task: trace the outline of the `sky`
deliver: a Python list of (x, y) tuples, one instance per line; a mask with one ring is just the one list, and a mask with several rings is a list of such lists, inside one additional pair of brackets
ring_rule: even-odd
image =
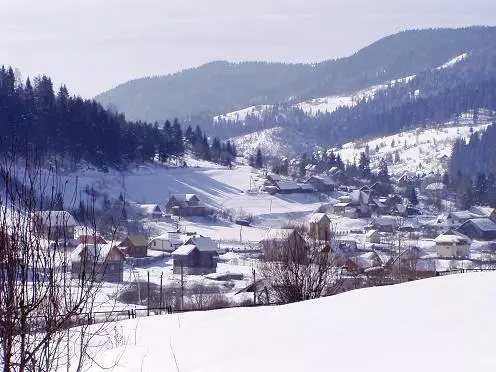
[(490, 25), (496, 24), (496, 1), (490, 0), (215, 0), (0, 0), (0, 64), (9, 65), (19, 69), (23, 77), (46, 74), (52, 77), (56, 86), (65, 82), (71, 92), (88, 98), (134, 78), (167, 74), (215, 60), (243, 61), (250, 60), (293, 62), (316, 62), (332, 58), (347, 56), (382, 37), (405, 29), (435, 27), (455, 27), (479, 24)]

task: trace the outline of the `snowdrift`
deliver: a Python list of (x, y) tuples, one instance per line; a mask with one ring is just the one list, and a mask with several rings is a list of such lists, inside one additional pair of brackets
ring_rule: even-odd
[[(235, 309), (154, 317), (120, 323), (117, 327), (128, 343), (99, 354), (97, 359), (102, 367), (110, 366), (118, 358), (116, 371), (167, 371), (196, 372), (211, 371), (220, 372), (285, 371), (382, 371), (495, 371), (496, 357), (492, 341), (496, 330), (494, 312), (496, 305), (496, 273), (472, 273), (418, 281), (400, 285), (359, 290), (328, 298), (283, 306)], [(96, 365), (92, 371), (102, 371)]]

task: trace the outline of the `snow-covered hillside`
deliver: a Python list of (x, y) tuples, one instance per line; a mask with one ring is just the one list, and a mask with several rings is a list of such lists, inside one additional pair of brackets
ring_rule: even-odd
[(306, 152), (310, 148), (314, 148), (316, 140), (312, 138), (307, 138), (306, 134), (290, 128), (275, 127), (232, 138), (232, 140), (239, 152), (246, 155), (255, 154), (258, 148), (262, 149), (264, 155), (271, 157), (289, 157), (295, 154)]
[(111, 366), (115, 372), (154, 371), (212, 372), (277, 371), (346, 371), (350, 372), (377, 371), (474, 371), (495, 371), (496, 358), (492, 340), (496, 330), (494, 311), (496, 307), (496, 275), (492, 273), (473, 273), (428, 279), (399, 285), (358, 290), (327, 298), (282, 306), (232, 309), (171, 315), (121, 322), (114, 328), (120, 342), (107, 342), (98, 349), (97, 358), (98, 366), (94, 365), (91, 371), (101, 371)]
[(442, 173), (446, 170), (446, 157), (450, 157), (453, 143), (460, 138), (468, 139), (472, 132), (484, 131), (494, 118), (494, 114), (481, 109), (478, 119), (474, 121), (472, 112), (462, 115), (457, 121), (449, 122), (438, 128), (418, 129), (412, 130), (389, 136), (363, 141), (352, 142), (345, 144), (337, 151), (345, 163), (357, 162), (361, 152), (366, 152), (366, 147), (368, 146), (372, 169), (376, 169), (381, 158), (389, 159), (389, 170), (391, 174), (400, 174), (406, 171), (415, 172), (419, 171), (427, 173), (431, 172)]

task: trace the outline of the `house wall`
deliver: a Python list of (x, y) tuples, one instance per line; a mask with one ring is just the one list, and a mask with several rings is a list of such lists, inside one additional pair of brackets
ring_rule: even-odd
[(215, 252), (202, 252), (195, 250), (187, 256), (173, 256), (173, 274), (181, 274), (181, 267), (184, 274), (198, 275), (201, 274), (215, 273), (217, 266), (217, 261), (215, 258), (218, 254)]
[(126, 250), (127, 254), (132, 257), (139, 258), (145, 257), (147, 254), (147, 246), (137, 246), (129, 245)]
[(437, 256), (441, 258), (451, 258), (456, 257), (461, 258), (465, 258), (469, 257), (470, 250), (470, 246), (466, 244), (460, 245), (454, 244), (456, 243), (450, 244), (446, 244), (436, 243), (437, 252)]
[(149, 244), (148, 248), (152, 250), (167, 252), (172, 252), (176, 249), (172, 245), (170, 241), (171, 240), (163, 239), (153, 239)]
[(327, 241), (331, 239), (330, 223), (325, 217), (323, 220), (318, 223), (310, 223), (310, 235), (315, 239)]
[(93, 264), (92, 262), (88, 262), (84, 265), (80, 262), (72, 262), (71, 267), (71, 275), (72, 279), (80, 279), (83, 275), (87, 278), (91, 278), (92, 275), (94, 275), (94, 281), (123, 282), (123, 261), (112, 261), (110, 262)]

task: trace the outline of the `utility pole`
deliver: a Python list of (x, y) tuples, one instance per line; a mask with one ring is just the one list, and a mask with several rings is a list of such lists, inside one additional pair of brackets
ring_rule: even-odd
[(253, 304), (256, 305), (256, 276), (256, 272), (254, 268), (252, 268), (253, 282)]
[(183, 264), (181, 264), (181, 310), (183, 310), (184, 306), (184, 279), (183, 268)]
[(242, 230), (243, 226), (241, 224), (240, 226), (240, 244), (242, 241)]
[(150, 302), (150, 278), (149, 271), (147, 271), (147, 316), (149, 316)]
[(163, 305), (163, 272), (161, 273), (160, 282), (160, 313), (162, 313)]

